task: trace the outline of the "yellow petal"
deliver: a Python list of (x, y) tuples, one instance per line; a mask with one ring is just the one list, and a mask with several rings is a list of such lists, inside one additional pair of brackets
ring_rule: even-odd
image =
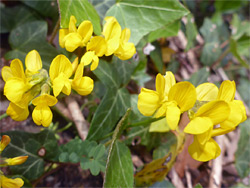
[(26, 74), (30, 75), (28, 74), (33, 74), (37, 73), (41, 68), (42, 70), (42, 63), (41, 58), (39, 54), (36, 50), (31, 50), (33, 51), (30, 51), (27, 55), (25, 59), (26, 73)]
[(13, 120), (18, 121), (22, 121), (26, 120), (29, 114), (28, 105), (26, 108), (22, 108), (17, 105), (14, 103), (10, 102), (10, 103), (6, 111), (6, 112)]
[(165, 103), (161, 105), (155, 114), (154, 117), (157, 118), (161, 117), (166, 115), (167, 107), (167, 106)]
[(65, 37), (69, 32), (69, 30), (67, 29), (60, 29), (59, 32), (59, 45), (63, 48), (65, 48)]
[(90, 94), (92, 91), (94, 87), (94, 83), (92, 79), (86, 76), (85, 77), (81, 77), (78, 83), (76, 85), (74, 81), (72, 83), (72, 87), (76, 92), (77, 90), (77, 93), (84, 96)]
[(114, 17), (106, 17), (105, 19), (106, 23), (104, 24), (103, 33), (104, 36), (106, 41), (107, 41), (107, 50), (105, 54), (107, 56), (111, 55), (116, 51), (119, 46), (119, 42), (121, 34), (121, 27), (120, 25)]
[(211, 101), (216, 99), (218, 94), (218, 88), (215, 84), (211, 83), (202, 83), (204, 84), (200, 84), (196, 89), (197, 96), (197, 100), (202, 101)]
[(78, 57), (76, 57), (74, 61), (72, 63), (72, 70), (73, 70), (72, 74), (75, 72), (78, 66)]
[(87, 52), (82, 56), (80, 64), (81, 63), (83, 63), (85, 65), (89, 65), (92, 61), (95, 55), (95, 52), (93, 51), (89, 51)]
[[(60, 75), (53, 80), (53, 93), (56, 98), (64, 88), (65, 86), (68, 87), (69, 87), (68, 84), (70, 84), (68, 79), (67, 78), (64, 73), (60, 73)], [(68, 92), (67, 94), (69, 95)]]
[(13, 61), (12, 59), (10, 66), (13, 76), (13, 77), (17, 77), (22, 79), (25, 80), (26, 76), (25, 78), (24, 70), (22, 62), (18, 59), (14, 59)]
[(53, 96), (48, 94), (43, 94), (33, 100), (32, 103), (32, 104), (36, 106), (39, 105), (53, 106), (58, 102), (56, 98), (56, 97)]
[(77, 20), (76, 19), (74, 15), (71, 15), (69, 23), (69, 30), (70, 34), (72, 32), (77, 32), (76, 25)]
[(139, 111), (145, 116), (149, 116), (153, 115), (155, 111), (156, 111), (159, 106), (159, 97), (157, 92), (155, 91), (144, 88), (143, 89), (142, 87), (141, 92), (138, 97), (138, 102), (137, 106)]
[(94, 70), (98, 67), (99, 61), (99, 60), (98, 56), (94, 55), (93, 60), (93, 61), (90, 68), (92, 72)]
[(69, 79), (67, 79), (66, 81), (65, 79), (63, 90), (62, 88), (62, 92), (66, 95), (70, 95), (71, 91), (71, 83)]
[(221, 123), (220, 122), (220, 126), (224, 129), (233, 129), (239, 124), (240, 124), (243, 117), (241, 106), (240, 107), (239, 103), (232, 101), (233, 102), (229, 102), (228, 104), (230, 108), (230, 113), (227, 119)]
[(4, 161), (6, 162), (8, 166), (18, 165), (22, 164), (27, 160), (28, 156), (18, 156), (20, 157), (9, 158)]
[(82, 37), (82, 42), (81, 47), (86, 46), (86, 44), (90, 39), (93, 33), (93, 26), (91, 22), (86, 20), (87, 21), (83, 21), (79, 26), (77, 30), (78, 34)]
[(62, 55), (57, 55), (53, 60), (50, 66), (49, 74), (50, 78), (52, 81), (53, 84), (53, 80), (57, 77), (58, 77), (60, 73), (64, 73), (67, 78), (70, 78), (71, 74), (72, 76), (73, 69), (71, 63), (66, 56)]
[(38, 105), (38, 107), (37, 105), (33, 111), (32, 116), (32, 117), (34, 121), (37, 125), (43, 125), (44, 127), (48, 127), (52, 121), (53, 114), (52, 113), (49, 107), (44, 105)]
[(15, 103), (19, 102), (22, 98), (24, 93), (29, 89), (30, 89), (30, 85), (26, 84), (21, 78), (13, 77), (11, 78), (9, 78), (5, 85), (4, 90), (4, 94), (8, 99), (10, 101)]
[(233, 100), (235, 96), (236, 88), (235, 83), (234, 81), (226, 80), (224, 81), (223, 81), (220, 87), (217, 99), (224, 100), (227, 102), (229, 102)]
[(10, 67), (8, 66), (4, 66), (1, 71), (3, 80), (6, 82), (9, 78), (13, 77), (13, 75)]
[(160, 100), (163, 100), (164, 98), (165, 81), (164, 77), (159, 73), (158, 73), (156, 77), (156, 90), (159, 94)]
[(83, 74), (84, 64), (82, 63), (80, 64), (79, 64), (76, 70), (72, 84), (75, 83), (76, 85), (76, 82), (78, 86), (78, 83), (77, 82), (82, 78)]
[(124, 43), (128, 42), (130, 37), (131, 33), (130, 29), (126, 28), (125, 27), (122, 31), (121, 35), (121, 39), (120, 40)]
[(210, 140), (212, 137), (213, 126), (211, 126), (207, 131), (201, 134), (195, 135), (195, 137), (196, 137), (198, 141), (201, 146), (205, 146), (203, 145), (206, 144), (208, 140)]
[(222, 101), (213, 101), (209, 102), (200, 107), (195, 115), (195, 117), (206, 117), (210, 118), (213, 123), (213, 125), (216, 125), (226, 120), (227, 119), (229, 114), (230, 114), (230, 110), (229, 106), (226, 102)]
[(213, 127), (213, 122), (209, 119), (211, 118), (205, 117), (195, 117), (195, 118), (191, 120), (185, 128), (184, 131), (186, 133), (193, 134), (197, 135), (195, 134), (201, 134), (207, 131), (212, 127)]
[(240, 123), (244, 122), (247, 118), (246, 114), (246, 110), (244, 105), (242, 101), (238, 100), (234, 100), (233, 102), (238, 104), (240, 106), (241, 110), (242, 118)]
[(0, 146), (0, 151), (1, 153), (10, 142), (11, 140), (9, 136), (7, 135), (3, 135), (1, 139)]
[(169, 105), (168, 107), (167, 105), (166, 117), (167, 123), (169, 126), (171, 130), (176, 130), (177, 127), (180, 119), (181, 112), (179, 108), (175, 105)]
[(76, 33), (69, 33), (66, 37), (65, 35), (64, 41), (65, 39), (65, 47), (67, 51), (72, 52), (76, 49), (81, 46), (82, 42), (82, 36), (81, 38), (80, 34)]
[(22, 179), (20, 178), (16, 178), (14, 179), (8, 178), (2, 175), (0, 175), (0, 183), (2, 188), (18, 188), (22, 187), (24, 183)]
[(170, 131), (170, 129), (167, 123), (165, 118), (164, 118), (162, 119), (161, 119), (150, 124), (149, 132), (166, 132)]
[(168, 95), (169, 93), (170, 88), (174, 85), (176, 84), (176, 82), (175, 77), (173, 73), (169, 71), (167, 71), (164, 77), (165, 81), (165, 92), (164, 90), (165, 95)]
[(188, 151), (192, 158), (198, 161), (200, 161), (205, 162), (210, 160), (213, 159), (217, 158), (220, 154), (221, 151), (219, 145), (211, 138), (205, 145), (201, 147), (198, 142), (196, 138), (194, 136), (194, 142), (189, 146)]
[(100, 57), (104, 55), (107, 49), (107, 46), (106, 41), (103, 37), (99, 36), (94, 36), (96, 37), (91, 38), (88, 44), (87, 45), (87, 51), (94, 51), (97, 56)]
[(196, 91), (194, 86), (189, 82), (183, 81), (185, 82), (180, 82), (176, 84), (172, 87), (170, 88), (168, 100), (171, 101), (176, 101), (177, 103), (180, 108), (181, 112), (187, 111), (187, 110), (191, 109), (194, 105), (196, 101)]
[(133, 43), (128, 43), (128, 42), (126, 43), (121, 43), (119, 47), (114, 53), (119, 59), (123, 60), (127, 60), (131, 58), (132, 58), (132, 57), (136, 52), (136, 51), (135, 47)]

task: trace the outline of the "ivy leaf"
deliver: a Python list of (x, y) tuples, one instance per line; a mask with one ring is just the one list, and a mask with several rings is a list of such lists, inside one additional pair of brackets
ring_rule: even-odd
[(101, 103), (98, 107), (91, 122), (91, 123), (87, 138), (89, 140), (96, 140), (102, 138), (102, 136), (110, 132), (114, 127), (119, 119), (126, 111), (126, 109), (130, 107), (130, 96), (128, 92), (125, 88), (122, 88), (117, 90), (113, 89), (108, 90), (104, 97), (103, 98)]
[(100, 19), (95, 9), (92, 5), (91, 3), (90, 3), (86, 0), (59, 0), (59, 8), (61, 20), (61, 28), (68, 28), (69, 24), (70, 16), (73, 15), (75, 16), (77, 21), (77, 25), (79, 25), (82, 21), (87, 20), (91, 21), (91, 22), (93, 25), (94, 31), (96, 35), (100, 35), (101, 33)]
[(239, 125), (240, 129), (240, 139), (238, 143), (238, 148), (235, 154), (236, 162), (236, 168), (240, 177), (243, 178), (249, 175), (250, 169), (250, 163), (249, 159), (250, 153), (250, 146), (249, 148), (250, 142), (250, 121), (249, 119)]
[(47, 23), (44, 21), (35, 21), (33, 22), (29, 22), (18, 27), (12, 30), (9, 37), (9, 42), (11, 46), (12, 50), (5, 54), (5, 58), (8, 60), (18, 58), (24, 63), (25, 57), (29, 51), (34, 50), (34, 49), (38, 51), (41, 56), (44, 68), (49, 69), (50, 64), (53, 58), (57, 55), (58, 55), (58, 51), (51, 45), (46, 41), (47, 32), (48, 28)]
[[(1, 156), (10, 158), (24, 155), (28, 155), (28, 158), (26, 162), (20, 165), (12, 166), (11, 169), (14, 173), (19, 174), (30, 180), (36, 179), (41, 176), (44, 171), (44, 159), (52, 160), (57, 158), (59, 151), (57, 147), (57, 141), (54, 134), (50, 130), (45, 130), (36, 134), (18, 131), (13, 131), (9, 132), (1, 133), (1, 135), (7, 135), (11, 138), (11, 142), (9, 144), (2, 153)], [(43, 156), (39, 156), (38, 154), (42, 149), (44, 152)]]
[(198, 71), (192, 74), (191, 78), (188, 80), (196, 87), (201, 84), (205, 82), (207, 82), (207, 80), (209, 76), (210, 72), (209, 74), (209, 69), (206, 67), (201, 68), (199, 71)]
[(89, 0), (90, 4), (91, 2), (92, 4), (95, 8), (99, 15), (101, 19), (102, 20), (103, 20), (106, 12), (111, 6), (115, 4), (115, 0)]
[[(128, 0), (124, 0), (118, 2), (114, 5), (107, 11), (106, 16), (115, 16), (122, 28), (129, 28), (131, 31), (131, 36), (130, 41), (136, 45), (140, 40), (144, 36), (151, 32), (161, 28), (165, 25), (172, 23), (177, 20), (188, 14), (188, 10), (181, 5), (178, 0), (158, 1), (154, 1), (140, 0), (134, 1)], [(133, 12), (133, 15), (130, 13)]]

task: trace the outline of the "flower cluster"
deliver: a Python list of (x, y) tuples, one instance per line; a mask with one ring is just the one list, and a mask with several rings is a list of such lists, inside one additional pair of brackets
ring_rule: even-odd
[[(18, 59), (14, 59), (9, 66), (3, 67), (2, 72), (3, 80), (6, 82), (4, 88), (4, 94), (10, 102), (9, 106), (6, 112), (11, 118), (17, 121), (22, 121), (28, 118), (29, 112), (28, 106), (31, 102), (35, 107), (32, 114), (32, 118), (37, 125), (42, 125), (47, 128), (50, 124), (53, 116), (50, 107), (55, 105), (57, 102), (57, 97), (61, 92), (67, 95), (71, 94), (71, 87), (80, 95), (88, 95), (93, 89), (94, 85), (92, 79), (83, 75), (84, 64), (82, 63), (78, 64), (78, 57), (72, 64), (67, 57), (63, 55), (59, 55), (54, 58), (50, 66), (49, 73), (44, 69), (42, 67), (42, 63), (40, 55), (36, 50), (32, 50), (26, 55), (25, 62), (26, 70), (24, 70), (22, 62)], [(72, 79), (71, 76), (75, 71), (75, 75)], [(51, 88), (53, 91), (53, 95), (50, 94)]]
[(62, 48), (66, 48), (67, 51), (72, 52), (79, 47), (81, 48), (86, 47), (86, 53), (82, 56), (81, 61), (84, 65), (89, 65), (91, 62), (91, 70), (95, 70), (97, 68), (99, 61), (99, 57), (105, 56), (109, 56), (113, 54), (123, 60), (126, 60), (132, 57), (136, 52), (134, 44), (129, 42), (128, 41), (130, 37), (130, 29), (126, 28), (122, 30), (120, 25), (115, 17), (107, 17), (103, 20), (107, 21), (104, 25), (102, 35), (104, 36), (92, 36), (93, 32), (93, 27), (90, 21), (86, 20), (81, 23), (77, 29), (76, 26), (76, 18), (71, 15), (68, 29), (60, 29), (59, 34), (59, 43)]
[(150, 129), (151, 132), (165, 132), (169, 130), (176, 130), (179, 122), (181, 113), (187, 111), (190, 121), (185, 128), (183, 132), (194, 135), (194, 141), (189, 147), (188, 151), (193, 158), (199, 161), (207, 161), (215, 158), (220, 155), (220, 148), (213, 138), (215, 136), (225, 134), (235, 129), (237, 125), (246, 120), (246, 111), (242, 101), (234, 100), (236, 88), (234, 81), (227, 80), (222, 83), (219, 89), (213, 83), (205, 83), (200, 85), (196, 88), (190, 83), (185, 81), (183, 82), (176, 83), (174, 76), (171, 72), (166, 72), (165, 76), (158, 74), (156, 78), (156, 91), (143, 88), (138, 98), (138, 108), (141, 113), (146, 116), (154, 115), (154, 117), (166, 117), (166, 121), (165, 124), (161, 124), (155, 123), (151, 124)]
[[(11, 188), (13, 187), (18, 188), (22, 187), (24, 183), (22, 179), (21, 178), (17, 178), (13, 179), (5, 177), (2, 171), (0, 169), (0, 187), (7, 188)], [(1, 167), (8, 166), (19, 165), (23, 163), (27, 160), (28, 156), (18, 156), (20, 157), (8, 158), (4, 158), (0, 157), (0, 165)], [(11, 141), (9, 136), (5, 135), (3, 135), (0, 144), (0, 155), (5, 148), (10, 142)]]

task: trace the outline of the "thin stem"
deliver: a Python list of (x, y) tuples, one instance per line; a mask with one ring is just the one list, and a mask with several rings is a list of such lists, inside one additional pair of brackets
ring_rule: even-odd
[(9, 116), (5, 113), (0, 116), (0, 120), (5, 119), (3, 118), (7, 117)]
[(54, 28), (50, 39), (49, 38), (49, 43), (52, 44), (55, 37), (59, 29), (60, 25), (60, 20), (59, 18)]
[(212, 66), (213, 70), (214, 68), (215, 70), (218, 65), (223, 59), (230, 51), (230, 47), (228, 47), (219, 57)]
[(66, 126), (62, 128), (57, 130), (56, 132), (59, 133), (64, 131), (71, 127), (73, 124), (72, 122), (69, 122)]

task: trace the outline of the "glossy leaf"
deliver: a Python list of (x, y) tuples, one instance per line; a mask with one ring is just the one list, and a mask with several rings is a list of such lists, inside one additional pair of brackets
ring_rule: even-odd
[[(45, 130), (36, 134), (18, 131), (14, 131), (2, 133), (3, 134), (10, 136), (11, 140), (9, 144), (5, 149), (1, 155), (4, 157), (15, 157), (23, 155), (28, 155), (28, 158), (26, 162), (20, 165), (16, 166), (12, 166), (11, 169), (14, 173), (19, 174), (30, 180), (36, 179), (41, 176), (44, 171), (44, 159), (54, 160), (53, 159), (57, 160), (57, 156), (59, 153), (57, 145), (57, 141), (53, 133), (48, 130)], [(38, 152), (40, 155), (39, 157)]]
[[(122, 1), (118, 2), (114, 5), (107, 11), (106, 16), (115, 16), (122, 27), (123, 28), (128, 27), (131, 31), (131, 36), (130, 41), (137, 45), (140, 40), (143, 36), (148, 34), (149, 32), (154, 31), (161, 28), (165, 25), (172, 23), (175, 21), (188, 14), (188, 10), (183, 7), (177, 0), (159, 1), (153, 1), (139, 0), (135, 1), (127, 0)], [(130, 13), (133, 12), (133, 14)]]
[(47, 32), (48, 28), (47, 23), (43, 21), (37, 21), (33, 22), (30, 22), (22, 25), (18, 27), (11, 31), (9, 38), (9, 42), (11, 46), (12, 50), (5, 54), (5, 58), (9, 60), (17, 58), (21, 59), (24, 64), (25, 57), (29, 51), (34, 50), (34, 49), (38, 51), (41, 56), (42, 61), (43, 63), (43, 67), (48, 69), (51, 62), (53, 58), (57, 55), (58, 55), (58, 51), (51, 45), (46, 41)]
[(99, 15), (101, 19), (102, 20), (103, 20), (107, 10), (113, 5), (114, 5), (116, 1), (114, 0), (89, 0), (89, 1), (95, 8)]
[(91, 21), (91, 22), (93, 25), (94, 31), (96, 35), (100, 35), (101, 33), (100, 19), (96, 11), (92, 5), (91, 3), (90, 3), (86, 0), (59, 0), (59, 9), (61, 21), (61, 28), (68, 28), (69, 24), (70, 16), (73, 15), (75, 16), (77, 21), (77, 25), (79, 25), (82, 21), (87, 20)]
[(128, 91), (124, 88), (120, 88), (122, 89), (114, 90), (116, 89), (108, 90), (107, 92), (103, 98), (102, 101), (98, 107), (92, 120), (91, 123), (87, 138), (89, 140), (96, 140), (102, 138), (102, 136), (110, 132), (114, 127), (119, 119), (126, 111), (130, 106), (130, 97)]
[(104, 187), (133, 187), (133, 165), (132, 161), (131, 154), (128, 147), (124, 144), (116, 140), (115, 140), (113, 144), (109, 147), (111, 147), (109, 154), (106, 168), (104, 184)]

